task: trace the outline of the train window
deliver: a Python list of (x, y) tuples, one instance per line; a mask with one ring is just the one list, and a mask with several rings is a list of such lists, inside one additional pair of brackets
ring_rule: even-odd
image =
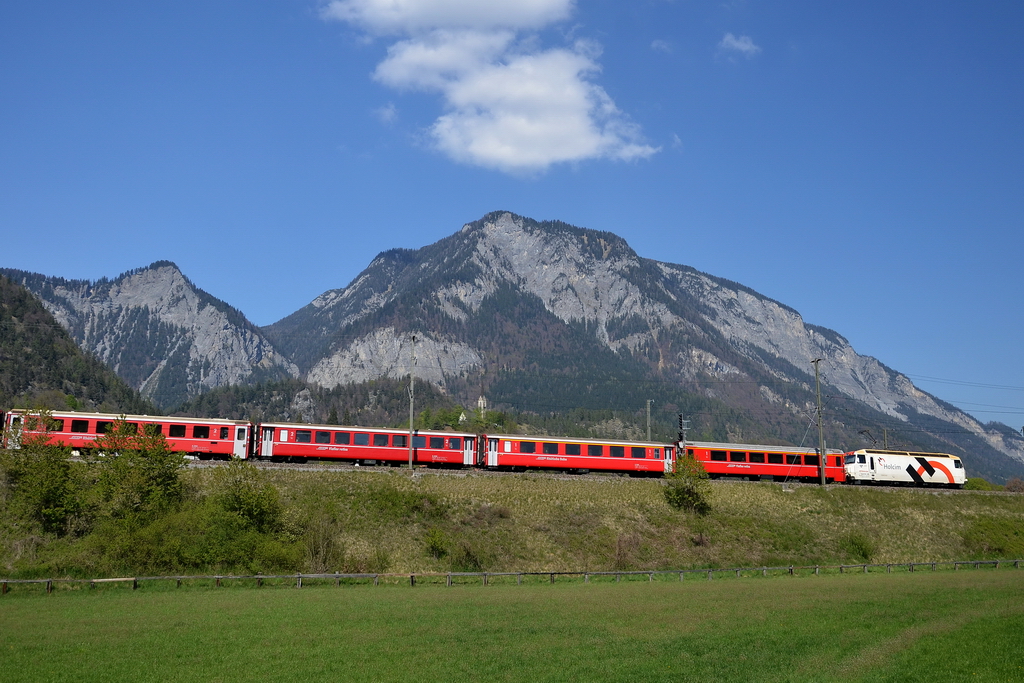
[(49, 423), (49, 431), (56, 432), (63, 432), (64, 428), (64, 420), (58, 419), (51, 419)]
[(845, 463), (848, 464), (854, 464), (856, 461), (856, 455), (854, 454), (850, 454), (845, 456)]
[(962, 462), (958, 459), (954, 461), (954, 468), (963, 468)]
[(588, 456), (595, 457), (600, 457), (604, 455), (603, 446), (598, 444), (587, 444), (587, 450)]
[(568, 455), (577, 455), (577, 456), (581, 454), (581, 448), (580, 444), (565, 444), (565, 454)]
[(444, 437), (431, 436), (429, 439), (429, 447), (433, 449), (444, 449)]
[(186, 431), (186, 426), (181, 424), (171, 424), (169, 427), (169, 437), (185, 437)]
[(376, 447), (383, 447), (388, 445), (389, 438), (387, 434), (373, 434), (373, 445)]
[(369, 433), (355, 433), (353, 436), (353, 441), (354, 445), (366, 446), (369, 445)]
[(138, 424), (136, 423), (124, 422), (122, 429), (123, 429), (122, 433), (127, 435), (138, 434)]
[(840, 468), (843, 464), (843, 460), (842, 456), (836, 456), (835, 459), (835, 466)]
[(296, 442), (301, 443), (310, 443), (312, 439), (312, 434), (311, 430), (296, 430)]
[(646, 458), (646, 447), (631, 447), (631, 458)]
[(281, 431), (280, 429), (279, 441), (283, 442), (287, 442), (288, 440), (288, 430), (284, 429), (282, 429)]
[(794, 454), (786, 454), (785, 459), (786, 459), (786, 464), (794, 465), (792, 464), (800, 465), (800, 455)]
[(746, 462), (746, 453), (742, 452), (730, 452), (729, 460), (733, 462)]
[(426, 436), (413, 436), (413, 448), (424, 448), (426, 445)]
[(715, 461), (724, 461), (727, 459), (727, 455), (725, 451), (716, 451), (714, 450), (710, 452), (710, 460)]
[(245, 440), (247, 429), (243, 427), (237, 429), (236, 440), (240, 441)]
[(818, 466), (820, 461), (818, 455), (804, 455), (804, 464), (811, 466)]
[(659, 448), (653, 448), (654, 458), (659, 459), (661, 459), (661, 449)]
[(462, 437), (450, 437), (448, 446), (450, 450), (462, 450)]
[(549, 455), (558, 454), (558, 444), (556, 443), (544, 442), (542, 445), (542, 452)]
[(749, 453), (749, 462), (754, 463), (765, 463), (765, 453)]
[(224, 440), (229, 439), (229, 427), (221, 427), (219, 431), (219, 439)]
[(327, 431), (316, 431), (314, 438), (316, 444), (331, 444), (331, 433)]
[(107, 421), (98, 421), (96, 427), (96, 434), (106, 434), (110, 427), (111, 422)]
[(162, 424), (147, 424), (143, 427), (146, 434), (151, 436), (155, 435), (162, 434)]
[(87, 433), (89, 424), (88, 420), (71, 420), (71, 432), (76, 433)]
[(866, 455), (864, 454), (857, 454), (857, 462), (861, 464), (866, 464), (867, 460), (866, 459)]
[(768, 456), (768, 464), (783, 464), (783, 454), (774, 454), (770, 453)]
[(611, 457), (624, 457), (625, 446), (613, 446), (609, 446), (609, 452)]
[(196, 439), (209, 439), (210, 430), (209, 426), (194, 426), (192, 436)]
[(405, 435), (394, 435), (392, 439), (392, 446), (400, 448), (404, 448), (408, 446), (408, 437)]
[(334, 435), (334, 443), (340, 445), (348, 445), (350, 442), (350, 434), (347, 432), (336, 432)]
[(520, 453), (536, 453), (536, 442), (520, 442)]

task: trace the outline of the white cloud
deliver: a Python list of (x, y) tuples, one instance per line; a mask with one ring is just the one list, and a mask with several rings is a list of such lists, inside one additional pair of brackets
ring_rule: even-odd
[(442, 28), (467, 28), (485, 30), (498, 28), (521, 29), (534, 29), (568, 18), (574, 8), (574, 0), (330, 0), (320, 12), (324, 18), (349, 22), (379, 34), (410, 34)]
[(391, 87), (436, 92), (442, 96), (446, 111), (428, 130), (436, 148), (459, 162), (511, 172), (541, 171), (553, 164), (599, 158), (629, 160), (647, 158), (659, 150), (643, 143), (638, 128), (617, 108), (603, 88), (592, 81), (599, 73), (600, 45), (579, 39), (569, 48), (542, 49), (535, 35), (519, 35), (522, 30), (534, 29), (570, 16), (574, 0), (502, 0), (486, 3), (475, 0), (335, 0), (323, 9), (323, 17), (351, 22), (371, 32), (403, 36), (389, 47), (387, 57), (374, 69), (374, 80)]
[(736, 36), (731, 33), (726, 33), (718, 45), (721, 50), (733, 52), (737, 52), (749, 58), (761, 52), (761, 48), (755, 44), (749, 36)]
[(653, 40), (650, 46), (652, 50), (663, 53), (668, 54), (672, 53), (672, 45), (668, 41), (657, 39)]
[(385, 106), (379, 108), (374, 111), (375, 114), (380, 121), (385, 124), (389, 124), (394, 123), (397, 119), (398, 114), (396, 106), (392, 103), (390, 103)]

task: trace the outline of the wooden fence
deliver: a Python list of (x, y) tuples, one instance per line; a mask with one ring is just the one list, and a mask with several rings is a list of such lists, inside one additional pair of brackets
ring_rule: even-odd
[(884, 568), (886, 573), (905, 568), (910, 573), (922, 568), (934, 571), (939, 567), (951, 567), (955, 572), (966, 566), (977, 569), (987, 565), (997, 569), (1002, 565), (1012, 564), (1017, 570), (1023, 560), (965, 560), (959, 561), (797, 566), (693, 569), (679, 570), (606, 571), (516, 572), (378, 573), (332, 573), (288, 574), (151, 576), (83, 579), (63, 578), (33, 579), (12, 579), (0, 578), (0, 595), (5, 595), (16, 585), (45, 584), (46, 592), (51, 594), (56, 584), (85, 585), (91, 588), (101, 584), (130, 583), (135, 591), (143, 582), (175, 582), (180, 589), (183, 582), (213, 582), (217, 588), (225, 582), (251, 582), (257, 587), (262, 587), (268, 581), (303, 587), (303, 581), (332, 581), (339, 587), (343, 581), (377, 586), (383, 583), (415, 587), (418, 583), (439, 583), (443, 578), (446, 586), (479, 581), (484, 587), (495, 580), (516, 578), (516, 585), (522, 585), (524, 577), (535, 582), (538, 578), (554, 585), (556, 578), (583, 580), (587, 584), (593, 578), (636, 580), (645, 577), (652, 583), (657, 576), (660, 580), (668, 578), (684, 581), (687, 574), (712, 580), (716, 574), (735, 577), (752, 576), (819, 574), (823, 571), (853, 572), (866, 573)]

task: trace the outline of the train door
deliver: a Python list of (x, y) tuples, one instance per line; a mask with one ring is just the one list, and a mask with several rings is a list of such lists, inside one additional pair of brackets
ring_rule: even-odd
[(476, 439), (471, 437), (467, 437), (463, 439), (463, 465), (467, 466), (471, 466), (475, 465), (476, 445)]
[(264, 458), (269, 458), (273, 456), (274, 428), (272, 427), (262, 427), (262, 442), (260, 455)]
[(487, 448), (487, 459), (486, 463), (488, 467), (498, 467), (498, 449), (499, 439), (495, 438), (489, 438)]
[(247, 458), (248, 455), (246, 446), (248, 442), (247, 438), (248, 430), (246, 427), (236, 427), (236, 437), (234, 442), (232, 455), (236, 458), (243, 459)]
[(664, 464), (664, 473), (670, 473), (674, 471), (674, 467), (675, 449), (671, 447), (666, 447), (664, 450), (665, 455)]

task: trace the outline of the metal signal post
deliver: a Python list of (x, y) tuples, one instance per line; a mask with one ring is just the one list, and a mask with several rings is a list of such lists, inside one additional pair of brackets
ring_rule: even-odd
[(825, 486), (826, 482), (825, 470), (826, 458), (824, 443), (822, 417), (822, 411), (819, 374), (819, 363), (823, 359), (819, 358), (811, 361), (815, 369), (815, 377), (817, 408), (817, 421), (819, 436), (819, 461), (820, 485)]

